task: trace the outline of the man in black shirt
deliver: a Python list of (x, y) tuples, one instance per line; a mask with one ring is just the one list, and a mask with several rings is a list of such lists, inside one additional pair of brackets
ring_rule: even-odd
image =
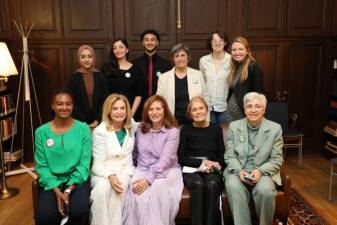
[(157, 53), (157, 48), (160, 41), (160, 37), (157, 31), (152, 29), (144, 31), (141, 35), (142, 44), (144, 49), (144, 54), (133, 61), (133, 62), (140, 70), (142, 75), (145, 79), (147, 84), (144, 88), (144, 95), (141, 102), (145, 102), (148, 97), (156, 94), (158, 77), (159, 76), (172, 68), (169, 61), (161, 57)]

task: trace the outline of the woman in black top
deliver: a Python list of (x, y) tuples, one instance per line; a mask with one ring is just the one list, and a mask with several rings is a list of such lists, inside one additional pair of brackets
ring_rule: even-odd
[(188, 113), (193, 122), (192, 124), (186, 125), (181, 128), (180, 137), (180, 142), (178, 150), (178, 158), (179, 162), (182, 167), (186, 166), (190, 167), (199, 168), (195, 173), (183, 173), (184, 184), (190, 189), (191, 195), (190, 201), (191, 211), (191, 225), (199, 225), (203, 224), (210, 225), (221, 225), (221, 217), (219, 209), (219, 198), (223, 189), (222, 172), (225, 166), (223, 157), (225, 148), (223, 139), (222, 128), (207, 121), (208, 107), (207, 102), (201, 97), (197, 96), (192, 98), (188, 106)]
[(260, 67), (256, 62), (252, 55), (249, 45), (248, 41), (243, 37), (236, 37), (233, 41), (231, 47), (231, 67), (228, 79), (229, 79), (230, 91), (228, 100), (227, 111), (229, 122), (240, 119), (245, 117), (244, 113), (243, 100), (244, 95), (250, 92), (254, 92), (263, 93), (263, 73)]
[(77, 52), (77, 56), (80, 68), (75, 71), (70, 77), (68, 82), (67, 87), (73, 98), (74, 109), (73, 110), (73, 117), (78, 120), (87, 123), (91, 129), (95, 128), (98, 124), (101, 119), (101, 108), (108, 94), (108, 90), (107, 79), (100, 71), (95, 68), (95, 54), (94, 50), (91, 46), (87, 45), (82, 45)]
[[(136, 66), (129, 62), (127, 59), (129, 52), (128, 43), (125, 38), (119, 38), (114, 40), (112, 50), (110, 56), (110, 62), (102, 66), (102, 72), (106, 74), (109, 81), (109, 94), (115, 93), (122, 94), (126, 96), (132, 107), (132, 116), (134, 116), (141, 102), (142, 90), (146, 84), (143, 77)], [(136, 118), (137, 121), (141, 118)]]

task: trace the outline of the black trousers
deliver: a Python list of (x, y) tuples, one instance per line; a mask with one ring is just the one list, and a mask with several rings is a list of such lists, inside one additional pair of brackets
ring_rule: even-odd
[[(88, 221), (90, 206), (89, 208), (90, 188), (90, 179), (89, 179), (80, 186), (76, 187), (71, 193), (70, 197), (69, 212), (69, 217), (68, 221), (65, 225), (86, 225)], [(38, 204), (38, 208), (35, 217), (36, 225), (59, 225), (62, 218), (58, 210), (56, 196), (52, 190), (45, 191), (42, 187), (39, 193)]]
[(183, 177), (184, 183), (190, 191), (190, 197), (191, 219), (191, 225), (221, 225), (221, 214), (219, 208), (219, 198), (221, 194), (224, 187), (223, 180), (222, 176), (217, 173), (214, 172), (210, 173), (183, 173)]

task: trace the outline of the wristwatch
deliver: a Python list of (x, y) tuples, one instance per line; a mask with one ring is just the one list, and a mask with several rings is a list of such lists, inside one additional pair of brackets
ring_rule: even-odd
[(64, 193), (68, 193), (70, 196), (70, 194), (72, 190), (68, 188), (64, 191)]

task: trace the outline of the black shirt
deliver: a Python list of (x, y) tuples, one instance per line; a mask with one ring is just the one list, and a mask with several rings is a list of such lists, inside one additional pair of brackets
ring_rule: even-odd
[(189, 101), (188, 85), (187, 80), (187, 76), (181, 79), (179, 78), (175, 75), (175, 112), (174, 114), (180, 125), (184, 124), (188, 124), (191, 122), (187, 117), (187, 108)]
[[(152, 78), (152, 95), (156, 94), (157, 88), (158, 77), (172, 68), (172, 67), (169, 61), (163, 58), (156, 54), (155, 54), (153, 55), (152, 56), (153, 69)], [(144, 79), (146, 84), (144, 85), (142, 89), (144, 97), (143, 100), (145, 101), (148, 97), (148, 90), (149, 86), (148, 85), (148, 81), (149, 57), (148, 55), (144, 53), (143, 55), (133, 60), (133, 64), (135, 65), (139, 68), (140, 72)]]
[(224, 154), (225, 150), (223, 138), (222, 128), (214, 124), (210, 124), (208, 127), (202, 128), (198, 127), (194, 127), (193, 124), (189, 124), (182, 127), (180, 133), (180, 141), (178, 151), (178, 158), (180, 166), (199, 167), (203, 161), (201, 159), (191, 158), (192, 157), (207, 157), (207, 159), (212, 161), (219, 162), (223, 170), (225, 166), (224, 159)]
[(118, 69), (114, 70), (109, 73), (109, 65), (105, 64), (102, 68), (102, 72), (107, 75), (109, 86), (109, 94), (115, 93), (122, 94), (126, 96), (129, 102), (131, 107), (133, 103), (136, 96), (142, 96), (142, 89), (144, 85), (144, 81), (138, 69), (135, 65), (132, 65), (128, 70), (124, 70)]

